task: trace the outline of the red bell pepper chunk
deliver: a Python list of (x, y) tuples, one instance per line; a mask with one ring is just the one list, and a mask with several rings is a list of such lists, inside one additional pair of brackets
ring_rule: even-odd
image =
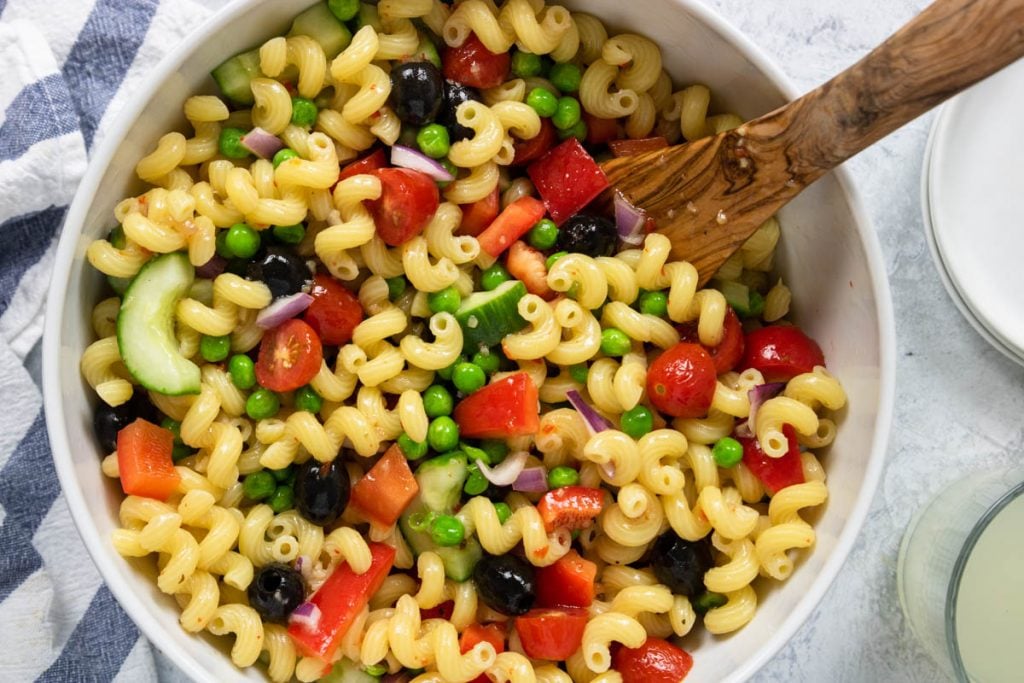
[(584, 111), (583, 116), (587, 129), (586, 139), (588, 144), (592, 145), (609, 144), (614, 141), (619, 137), (619, 119), (611, 119), (601, 118), (585, 112)]
[(582, 209), (608, 187), (609, 183), (605, 174), (576, 138), (569, 138), (554, 148), (528, 167), (527, 172), (542, 199), (553, 221), (559, 225)]
[(524, 165), (539, 158), (558, 142), (557, 131), (549, 118), (541, 118), (541, 129), (535, 137), (528, 140), (514, 139), (515, 154), (511, 165), (518, 166)]
[(604, 494), (602, 489), (580, 486), (566, 486), (547, 491), (536, 506), (544, 523), (546, 531), (550, 533), (560, 527), (575, 529), (586, 528), (600, 513), (604, 503)]
[(176, 489), (180, 481), (180, 476), (174, 466), (172, 456), (174, 436), (171, 431), (140, 418), (118, 431), (117, 440), (117, 450), (119, 475), (124, 494), (153, 498), (162, 501), (167, 499)]
[(391, 569), (395, 558), (395, 549), (384, 544), (370, 542), (372, 560), (370, 568), (364, 574), (356, 574), (347, 563), (340, 564), (317, 591), (309, 599), (320, 611), (320, 620), (313, 629), (301, 623), (291, 622), (288, 627), (289, 634), (303, 655), (330, 661), (341, 640), (352, 623), (384, 581)]
[(787, 486), (804, 483), (805, 479), (795, 429), (792, 425), (784, 424), (783, 432), (788, 441), (788, 451), (780, 458), (772, 458), (765, 454), (756, 438), (738, 438), (743, 447), (743, 462), (762, 483), (769, 494), (773, 495)]
[(594, 600), (597, 564), (582, 558), (575, 550), (571, 551), (550, 566), (536, 568), (537, 607), (570, 607), (585, 608), (590, 606)]
[(381, 527), (389, 527), (393, 525), (404, 510), (415, 497), (419, 490), (418, 484), (410, 469), (406, 458), (397, 444), (393, 444), (384, 455), (352, 488), (350, 502), (359, 509), (370, 522)]
[(519, 372), (487, 385), (463, 399), (454, 409), (454, 419), (458, 425), (461, 436), (471, 438), (507, 438), (535, 434), (539, 428), (539, 391), (527, 373)]
[(340, 170), (338, 180), (340, 181), (352, 176), (362, 174), (368, 174), (375, 170), (387, 167), (388, 161), (386, 154), (383, 148), (378, 148), (377, 150), (362, 158), (350, 163)]
[(530, 658), (546, 660), (565, 660), (580, 648), (583, 636), (589, 616), (587, 610), (571, 608), (569, 609), (534, 609), (515, 619), (515, 627), (524, 651)]
[[(468, 652), (480, 642), (489, 642), (499, 654), (505, 651), (505, 632), (501, 625), (497, 624), (482, 625), (478, 624), (472, 624), (460, 635), (460, 651), (463, 655)], [(472, 683), (491, 683), (490, 679), (486, 674), (482, 674), (470, 682)]]
[(608, 143), (610, 150), (615, 157), (631, 156), (668, 147), (668, 141), (663, 137), (657, 136), (648, 138), (636, 139), (629, 139), (613, 140)]
[(455, 234), (462, 235), (477, 236), (487, 228), (495, 219), (498, 215), (500, 210), (500, 193), (496, 186), (493, 191), (486, 197), (470, 204), (459, 206), (462, 210), (462, 221)]
[(534, 197), (524, 196), (507, 206), (487, 228), (476, 237), (481, 249), (493, 257), (497, 257), (523, 235), (531, 229), (545, 214), (545, 205)]

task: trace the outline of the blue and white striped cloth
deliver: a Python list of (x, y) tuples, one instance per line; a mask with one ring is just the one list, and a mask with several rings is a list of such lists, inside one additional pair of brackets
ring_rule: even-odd
[(0, 415), (0, 665), (0, 682), (43, 681), (148, 681), (157, 679), (152, 650), (103, 584), (77, 535), (59, 487), (46, 438), (39, 382), (39, 347), (46, 290), (59, 230), (95, 140), (104, 134), (104, 125), (145, 78), (155, 62), (226, 0), (0, 0), (0, 244), (0, 387), (5, 407)]

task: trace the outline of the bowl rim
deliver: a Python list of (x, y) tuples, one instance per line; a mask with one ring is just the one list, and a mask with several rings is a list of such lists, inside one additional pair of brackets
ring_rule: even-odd
[[(147, 639), (171, 658), (175, 665), (195, 681), (210, 680), (209, 674), (189, 652), (170, 641), (160, 641), (164, 629), (149, 613), (150, 607), (119, 582), (106, 580), (116, 575), (114, 556), (102, 550), (107, 541), (92, 522), (85, 496), (78, 488), (67, 435), (60, 379), (61, 330), (67, 294), (67, 285), (81, 230), (68, 230), (69, 226), (82, 226), (101, 180), (122, 141), (160, 85), (192, 54), (196, 45), (224, 29), (251, 4), (251, 0), (234, 0), (214, 13), (157, 63), (146, 83), (135, 92), (108, 125), (105, 135), (94, 151), (65, 218), (54, 261), (45, 314), (42, 352), (44, 408), (51, 451), (60, 484), (76, 527), (89, 554), (112, 594)], [(727, 680), (738, 682), (748, 679), (781, 650), (820, 602), (838, 574), (861, 531), (877, 489), (884, 465), (893, 412), (895, 376), (895, 328), (891, 294), (883, 253), (875, 230), (847, 169), (841, 167), (832, 171), (848, 206), (865, 253), (879, 324), (879, 400), (871, 449), (861, 489), (832, 552), (793, 611), (774, 632)], [(718, 34), (757, 68), (790, 101), (801, 94), (789, 77), (757, 44), (701, 0), (673, 0), (681, 9)]]

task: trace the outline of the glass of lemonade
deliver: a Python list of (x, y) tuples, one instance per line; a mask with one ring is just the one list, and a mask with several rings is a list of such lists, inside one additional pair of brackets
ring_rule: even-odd
[(900, 602), (911, 628), (935, 660), (956, 680), (986, 683), (1024, 680), (1024, 483), (1024, 468), (1008, 471), (979, 473), (953, 483), (922, 508), (910, 522), (900, 548), (897, 573)]

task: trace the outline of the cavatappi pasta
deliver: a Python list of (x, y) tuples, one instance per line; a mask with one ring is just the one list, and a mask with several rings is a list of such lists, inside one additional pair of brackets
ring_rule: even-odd
[[(588, 129), (599, 125), (617, 138), (691, 140), (737, 126), (737, 116), (710, 112), (711, 92), (704, 84), (675, 84), (663, 68), (660, 47), (641, 35), (615, 32), (596, 17), (535, 0), (383, 0), (378, 4), (319, 3), (297, 18), (292, 30), (228, 61), (213, 73), (221, 92), (193, 96), (182, 104), (188, 130), (166, 133), (135, 166), (147, 189), (118, 203), (110, 235), (89, 245), (86, 256), (112, 289), (90, 312), (95, 338), (81, 357), (81, 375), (98, 397), (95, 421), (104, 472), (125, 491), (112, 544), (121, 555), (153, 561), (157, 588), (179, 603), (182, 629), (223, 636), (237, 667), (262, 666), (271, 681), (360, 680), (398, 673), (413, 681), (622, 681), (617, 648), (686, 648), (691, 630), (729, 634), (756, 618), (760, 586), (787, 579), (815, 540), (814, 515), (828, 498), (824, 464), (847, 398), (816, 344), (789, 321), (793, 295), (773, 266), (781, 226), (770, 218), (703, 288), (692, 265), (672, 258), (669, 240), (656, 232), (620, 237), (612, 220), (583, 211), (588, 196), (560, 226), (544, 216), (552, 198), (536, 159), (557, 145), (581, 165), (610, 152)], [(577, 638), (553, 652), (537, 630)], [(558, 200), (571, 200), (578, 189), (565, 182)], [(531, 607), (549, 610), (541, 627)]]

